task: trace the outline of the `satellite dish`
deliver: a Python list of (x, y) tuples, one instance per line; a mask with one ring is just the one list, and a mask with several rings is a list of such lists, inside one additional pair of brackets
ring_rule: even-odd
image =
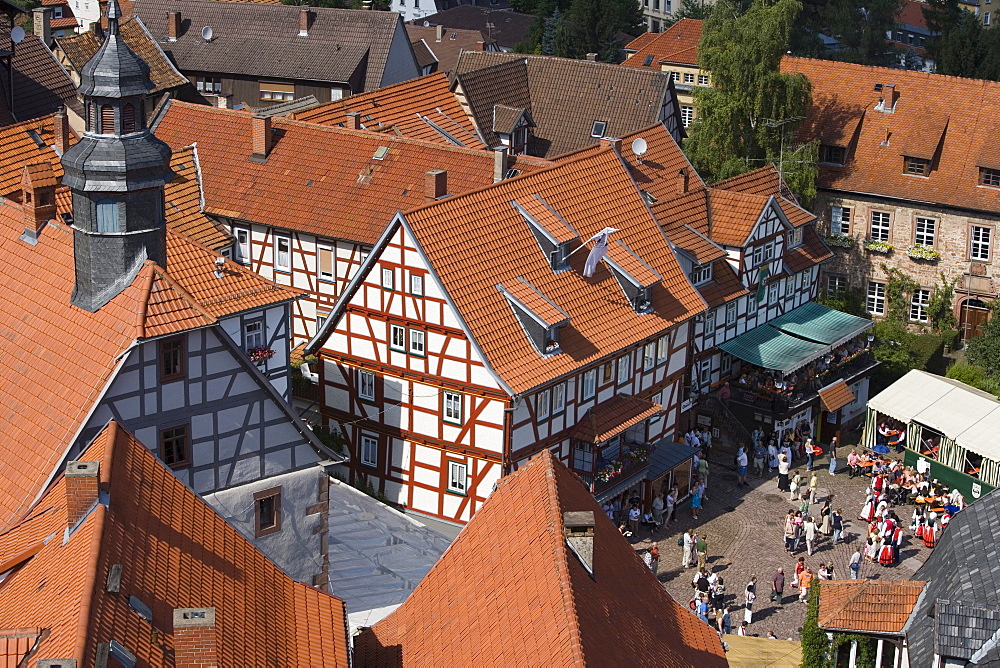
[(17, 44), (22, 42), (25, 36), (25, 30), (20, 26), (15, 26), (11, 31), (10, 36), (11, 42)]
[(639, 137), (634, 140), (631, 145), (632, 150), (634, 154), (638, 157), (642, 156), (646, 153), (648, 149), (648, 145), (645, 139)]
[(429, 21), (425, 20), (422, 25), (424, 26), (422, 27), (430, 27), (430, 25)]
[(202, 38), (207, 42), (212, 41), (214, 33), (211, 26), (205, 26), (201, 32)]

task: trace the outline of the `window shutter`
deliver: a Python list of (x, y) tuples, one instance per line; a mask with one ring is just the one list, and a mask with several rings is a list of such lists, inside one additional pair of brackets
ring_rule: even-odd
[(101, 105), (101, 127), (100, 134), (115, 134), (114, 119), (114, 108), (110, 105)]

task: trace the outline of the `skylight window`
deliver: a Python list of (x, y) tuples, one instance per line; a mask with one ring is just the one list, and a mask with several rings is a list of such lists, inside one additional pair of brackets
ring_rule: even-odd
[(607, 122), (603, 121), (595, 121), (592, 126), (591, 137), (596, 138), (601, 138), (605, 136)]
[(645, 57), (644, 64), (644, 66), (649, 66), (653, 63), (654, 55), (650, 54)]
[(387, 155), (389, 151), (389, 147), (385, 146), (380, 146), (373, 155), (373, 159), (378, 160), (383, 160)]

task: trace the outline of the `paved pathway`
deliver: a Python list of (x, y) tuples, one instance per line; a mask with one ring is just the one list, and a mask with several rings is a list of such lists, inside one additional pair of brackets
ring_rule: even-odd
[[(790, 557), (783, 549), (783, 521), (788, 510), (799, 505), (788, 501), (788, 495), (777, 490), (776, 475), (769, 479), (748, 478), (751, 487), (737, 487), (735, 471), (712, 461), (706, 500), (698, 521), (692, 520), (688, 503), (679, 508), (678, 520), (654, 536), (647, 530), (631, 540), (637, 550), (647, 549), (654, 539), (659, 541), (661, 556), (658, 575), (665, 588), (678, 601), (686, 605), (692, 595), (693, 568), (680, 569), (681, 548), (677, 546), (677, 538), (690, 527), (708, 540), (708, 566), (725, 579), (734, 630), (743, 619), (743, 591), (751, 576), (758, 576), (757, 597), (750, 633), (764, 636), (771, 630), (780, 638), (798, 639), (806, 605), (795, 601), (799, 591), (791, 588), (795, 562), (806, 550)], [(819, 501), (833, 493), (833, 506), (843, 510), (850, 542), (833, 546), (830, 538), (821, 537), (812, 556), (806, 556), (806, 563), (816, 573), (820, 563), (834, 562), (836, 579), (850, 578), (848, 564), (859, 534), (866, 531), (866, 524), (856, 519), (863, 502), (869, 478), (850, 479), (845, 469), (831, 478), (827, 471), (828, 461), (824, 456), (815, 462), (819, 468)], [(900, 563), (891, 568), (863, 562), (860, 576), (869, 578), (909, 579), (930, 552), (906, 529), (907, 539), (902, 548)], [(781, 566), (786, 574), (785, 606), (779, 607), (769, 601), (772, 574)], [(902, 506), (894, 509), (905, 525), (909, 524), (912, 507)], [(815, 504), (811, 509), (818, 515), (820, 504)]]

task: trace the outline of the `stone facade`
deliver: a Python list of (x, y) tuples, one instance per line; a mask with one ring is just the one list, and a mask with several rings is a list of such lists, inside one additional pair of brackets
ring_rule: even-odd
[[(869, 295), (869, 282), (884, 283), (888, 280), (882, 265), (898, 269), (918, 282), (922, 289), (929, 290), (940, 281), (942, 272), (948, 279), (958, 278), (954, 305), (956, 316), (961, 322), (961, 306), (968, 298), (987, 302), (996, 297), (1000, 286), (1000, 266), (994, 266), (1000, 240), (996, 236), (1000, 221), (1000, 214), (977, 211), (964, 211), (936, 204), (926, 204), (892, 198), (822, 190), (817, 196), (813, 209), (820, 218), (819, 229), (824, 236), (839, 231), (853, 237), (856, 243), (853, 248), (841, 248), (831, 245), (835, 252), (834, 258), (823, 266), (820, 284), (821, 289), (828, 292), (842, 279), (842, 287), (860, 289), (865, 296)], [(941, 254), (940, 260), (932, 261), (910, 258), (906, 249), (916, 242), (918, 218), (934, 220), (933, 248)], [(895, 249), (888, 255), (863, 249), (863, 242), (872, 237), (872, 213), (887, 213), (889, 217), (888, 241)], [(973, 226), (989, 229), (989, 251), (986, 259), (972, 257)], [(848, 228), (840, 217), (835, 220), (835, 207), (850, 208)], [(871, 312), (876, 316), (885, 314), (876, 309)], [(983, 248), (980, 244), (978, 250), (981, 256)]]

